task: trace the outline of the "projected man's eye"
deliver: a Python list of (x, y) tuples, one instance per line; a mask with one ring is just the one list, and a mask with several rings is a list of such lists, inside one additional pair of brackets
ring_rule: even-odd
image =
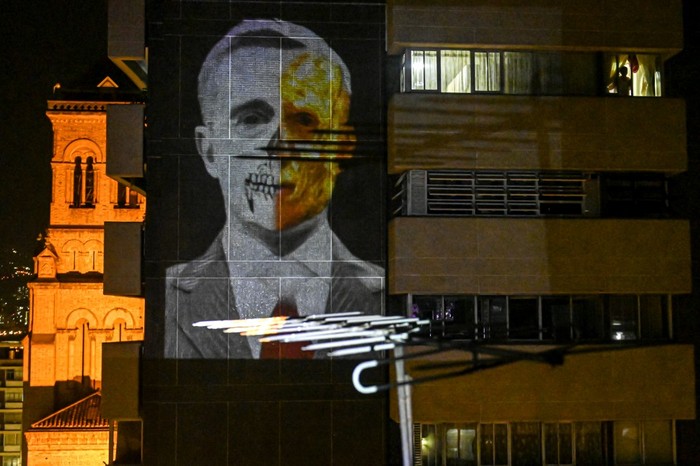
[(261, 100), (253, 100), (231, 110), (231, 119), (234, 129), (240, 136), (247, 137), (259, 136), (261, 131), (265, 131), (265, 126), (272, 122), (275, 112), (271, 105)]
[(308, 112), (299, 112), (294, 115), (293, 118), (294, 123), (306, 129), (312, 129), (318, 126), (318, 118), (314, 115)]
[(248, 114), (241, 115), (237, 124), (248, 125), (254, 125), (265, 124), (270, 121), (266, 114), (256, 113), (246, 113)]

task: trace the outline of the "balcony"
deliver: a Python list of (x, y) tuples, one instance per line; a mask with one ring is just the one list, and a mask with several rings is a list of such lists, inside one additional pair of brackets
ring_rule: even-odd
[(395, 174), (412, 169), (473, 169), (625, 171), (676, 173), (684, 171), (687, 165), (685, 107), (683, 100), (659, 98), (547, 97), (454, 94), (394, 94), (389, 106), (388, 145), (388, 172)]
[(495, 294), (532, 294), (537, 295), (560, 294), (676, 294), (689, 293), (691, 288), (690, 238), (688, 221), (681, 220), (585, 219), (533, 218), (429, 218), (401, 217), (389, 222), (389, 265), (388, 290), (390, 294)]
[[(415, 385), (413, 389), (413, 421), (419, 423), (472, 421), (476, 422), (549, 420), (574, 419), (598, 420), (645, 419), (693, 419), (695, 415), (695, 392), (692, 380), (678, 374), (693, 374), (693, 345), (667, 345), (653, 347), (604, 351), (566, 356), (563, 365), (554, 367), (540, 363), (519, 362), (457, 378)], [(407, 372), (414, 377), (426, 376), (425, 371), (416, 371), (413, 367), (430, 362), (442, 362), (469, 359), (467, 354), (454, 352), (407, 363)], [(397, 420), (396, 391), (391, 390), (391, 410), (393, 418)]]
[(387, 7), (387, 42), (389, 53), (396, 54), (406, 47), (473, 46), (484, 48), (545, 48), (553, 50), (616, 50), (633, 49), (641, 51), (660, 52), (669, 55), (682, 49), (682, 21), (681, 0), (662, 2), (651, 0), (634, 0), (626, 2), (611, 0), (584, 0), (573, 2), (566, 0), (545, 1), (519, 0), (504, 2), (483, 2), (448, 0), (389, 0)]

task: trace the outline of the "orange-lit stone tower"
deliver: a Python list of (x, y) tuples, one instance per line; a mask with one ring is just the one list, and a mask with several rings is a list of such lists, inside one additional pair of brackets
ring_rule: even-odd
[[(29, 284), (30, 294), (29, 335), (25, 341), (25, 388), (26, 406), (23, 424), (28, 447), (25, 465), (82, 464), (102, 464), (96, 459), (107, 460), (107, 427), (99, 418), (99, 404), (96, 418), (57, 425), (48, 421), (67, 409), (80, 410), (80, 402), (100, 389), (102, 377), (101, 368), (102, 343), (143, 339), (144, 303), (142, 298), (103, 295), (104, 223), (118, 221), (141, 222), (145, 213), (145, 200), (141, 195), (106, 176), (106, 109), (108, 104), (128, 104), (134, 102), (133, 94), (125, 98), (111, 78), (105, 78), (95, 90), (80, 93), (62, 92), (49, 101), (47, 115), (53, 126), (52, 183), (50, 221), (43, 250), (34, 258), (36, 279)], [(71, 445), (59, 455), (48, 454), (41, 445), (47, 425), (51, 426), (51, 443)], [(89, 405), (96, 405), (92, 397)], [(96, 417), (92, 408), (90, 415)]]

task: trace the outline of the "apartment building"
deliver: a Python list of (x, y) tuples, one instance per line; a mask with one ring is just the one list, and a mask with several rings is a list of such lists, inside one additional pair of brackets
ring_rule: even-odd
[[(394, 0), (387, 3), (387, 49), (395, 64), (397, 87), (388, 104), (388, 169), (394, 188), (388, 234), (388, 292), (408, 313), (432, 320), (432, 336), (513, 351), (512, 363), (460, 377), (413, 386), (414, 465), (678, 464), (695, 411), (693, 347), (676, 336), (689, 322), (689, 310), (676, 303), (691, 291), (689, 221), (679, 218), (669, 197), (669, 180), (687, 169), (684, 101), (664, 97), (664, 62), (682, 49), (682, 2), (451, 1), (431, 2)], [(550, 348), (566, 348), (562, 366), (530, 361), (530, 355)], [(431, 363), (463, 361), (469, 366), (473, 355), (454, 353), (433, 357)], [(407, 365), (412, 376), (420, 378), (422, 360)]]
[(0, 463), (4, 466), (20, 466), (22, 461), (21, 450), (22, 430), (22, 412), (24, 403), (22, 377), (23, 350), (20, 342), (4, 341), (0, 343), (0, 426)]

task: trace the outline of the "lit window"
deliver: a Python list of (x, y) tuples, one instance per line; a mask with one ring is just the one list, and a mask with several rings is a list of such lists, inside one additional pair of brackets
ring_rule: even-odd
[(467, 93), (471, 92), (471, 63), (470, 52), (465, 50), (443, 50), (440, 52), (441, 72), (441, 82), (440, 91), (446, 93)]
[(471, 426), (451, 426), (445, 429), (445, 450), (446, 463), (449, 465), (467, 466), (476, 464), (476, 438), (477, 436), (476, 425)]
[(411, 89), (416, 90), (438, 90), (437, 69), (437, 51), (411, 51)]
[(605, 81), (603, 89), (606, 93), (618, 95), (645, 96), (660, 96), (662, 92), (661, 58), (655, 55), (631, 53), (625, 54), (609, 54), (604, 56), (602, 65), (600, 55), (594, 53), (572, 52), (522, 51), (481, 51), (454, 49), (437, 50), (408, 50), (402, 61), (401, 91), (436, 91), (444, 93), (498, 93), (522, 95), (597, 95), (601, 93), (600, 79), (602, 66)]
[(646, 54), (626, 53), (628, 54), (613, 54), (605, 56), (605, 68), (607, 72), (607, 91), (611, 94), (622, 96), (662, 96), (662, 90), (661, 61), (659, 56)]
[(438, 429), (436, 425), (426, 424), (417, 426), (420, 428), (420, 437), (421, 441), (420, 450), (420, 458), (422, 466), (442, 466), (442, 456), (440, 439), (438, 433)]
[(475, 64), (474, 62), (475, 74), (475, 80), (474, 90), (477, 92), (499, 92), (501, 89), (501, 54), (498, 52), (474, 52)]

